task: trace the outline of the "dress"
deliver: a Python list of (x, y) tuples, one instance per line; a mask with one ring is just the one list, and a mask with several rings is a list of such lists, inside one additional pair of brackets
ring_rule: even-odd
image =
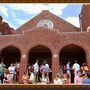
[(63, 84), (61, 79), (57, 78), (59, 79), (54, 79), (54, 84)]
[(77, 75), (76, 77), (75, 75), (74, 82), (76, 84), (82, 84), (82, 78)]
[(41, 80), (41, 84), (48, 84), (49, 82), (49, 77), (47, 75), (46, 77), (42, 76)]
[(34, 83), (35, 81), (35, 77), (34, 73), (31, 73), (29, 80), (30, 82)]

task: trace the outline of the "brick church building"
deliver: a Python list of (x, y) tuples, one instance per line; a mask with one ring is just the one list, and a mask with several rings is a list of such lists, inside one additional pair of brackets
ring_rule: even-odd
[[(19, 79), (21, 82), (21, 77), (23, 73), (27, 71), (27, 68), (28, 64), (34, 64), (37, 58), (41, 64), (44, 61), (42, 60), (47, 60), (47, 61), (52, 69), (52, 79), (55, 77), (56, 73), (60, 72), (60, 68), (63, 63), (67, 63), (68, 60), (70, 60), (73, 64), (76, 59), (81, 66), (83, 62), (86, 62), (88, 66), (89, 70), (90, 68), (90, 14), (89, 16), (90, 10), (90, 5), (83, 5), (81, 12), (79, 16), (80, 24), (80, 28), (77, 27), (65, 21), (57, 16), (46, 10), (44, 10), (39, 14), (35, 17), (30, 20), (24, 24), (16, 30), (11, 29), (8, 25), (8, 28), (10, 29), (5, 28), (7, 24), (4, 24), (2, 28), (2, 24), (5, 22), (1, 22), (0, 25), (1, 31), (0, 40), (0, 55), (4, 58), (4, 62), (6, 65), (10, 65), (11, 62), (20, 62), (20, 79)], [(2, 31), (9, 31), (3, 34)]]

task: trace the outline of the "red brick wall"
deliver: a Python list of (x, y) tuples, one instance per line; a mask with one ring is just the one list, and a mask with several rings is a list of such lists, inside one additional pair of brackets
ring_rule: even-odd
[(1, 35), (6, 35), (13, 34), (14, 33), (14, 29), (10, 27), (8, 23), (4, 22), (3, 22), (1, 23), (0, 24), (0, 31)]
[[(90, 70), (90, 60), (89, 62), (90, 58), (90, 33), (84, 32), (78, 32), (78, 28), (75, 27), (52, 14), (48, 13), (48, 11), (44, 11), (36, 17), (31, 20), (27, 23), (22, 26), (18, 29), (17, 29), (16, 33), (20, 33), (21, 34), (4, 35), (2, 36), (1, 34), (0, 39), (0, 50), (1, 50), (6, 47), (11, 46), (12, 46), (16, 47), (20, 49), (21, 54), (20, 67), (21, 65), (20, 74), (20, 79), (19, 79), (21, 82), (21, 77), (23, 73), (27, 70), (28, 58), (28, 56), (30, 49), (36, 46), (41, 45), (47, 47), (51, 50), (52, 54), (52, 68), (53, 74), (52, 78), (54, 78), (57, 72), (59, 72), (59, 54), (61, 49), (65, 46), (72, 44), (82, 47), (86, 53), (86, 61), (88, 65), (88, 66)], [(47, 18), (47, 17), (51, 19), (54, 22), (55, 26), (54, 24), (54, 29), (50, 30), (52, 29), (42, 28), (35, 28), (38, 21), (42, 19)], [(83, 31), (86, 31), (86, 29), (85, 29), (90, 20), (86, 18), (87, 22), (86, 24), (85, 21), (86, 23), (85, 18), (88, 16), (85, 16), (85, 14), (85, 12), (81, 12), (84, 13), (83, 15)], [(57, 55), (57, 57), (54, 57), (54, 55)], [(87, 9), (86, 11), (88, 12)], [(24, 55), (25, 57), (22, 56)], [(84, 15), (85, 17), (84, 19)], [(23, 31), (25, 32), (22, 32)]]
[[(20, 76), (20, 78), (25, 70), (26, 72), (28, 60), (28, 56), (29, 50), (33, 47), (38, 45), (42, 45), (47, 47), (51, 50), (52, 54), (52, 62), (53, 78), (54, 78), (56, 73), (59, 72), (59, 53), (61, 49), (65, 46), (72, 44), (74, 44), (81, 47), (85, 50), (86, 54), (87, 61), (88, 63), (87, 63), (90, 69), (90, 61), (89, 63), (90, 56), (90, 33), (84, 32), (80, 33), (82, 32), (69, 32), (71, 33), (67, 32), (65, 33), (61, 32), (63, 33), (59, 32), (59, 34), (57, 31), (43, 28), (34, 28), (36, 29), (32, 29), (25, 32), (21, 34), (7, 35), (0, 36), (0, 50), (1, 50), (6, 47), (9, 46), (13, 46), (19, 48), (21, 53), (21, 59), (20, 63), (21, 65), (20, 74), (21, 72)], [(27, 56), (23, 58), (22, 55), (26, 55)], [(57, 56), (55, 59), (54, 55), (57, 54)], [(21, 81), (21, 78), (20, 79)]]
[(87, 31), (87, 27), (90, 26), (90, 4), (87, 4), (83, 5), (81, 12), (81, 16), (82, 24), (83, 31)]
[(21, 33), (23, 31), (33, 28), (37, 27), (37, 24), (40, 20), (45, 19), (49, 19), (53, 21), (54, 25), (53, 29), (54, 28), (55, 29), (59, 29), (60, 32), (79, 32), (79, 29), (66, 21), (57, 16), (46, 10), (43, 11), (35, 17), (27, 22), (15, 31), (15, 33)]

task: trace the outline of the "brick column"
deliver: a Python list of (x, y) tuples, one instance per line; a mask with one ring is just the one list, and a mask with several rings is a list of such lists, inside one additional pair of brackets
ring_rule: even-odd
[(27, 72), (27, 68), (28, 60), (28, 56), (26, 52), (24, 52), (21, 54), (20, 65), (20, 74), (19, 79), (19, 83), (22, 83), (21, 78), (25, 71), (26, 72)]
[(90, 50), (88, 55), (86, 55), (86, 58), (87, 60), (86, 59), (87, 65), (90, 71)]
[(56, 75), (56, 74), (60, 72), (59, 67), (59, 54), (54, 52), (53, 54), (52, 52), (52, 81), (53, 81)]

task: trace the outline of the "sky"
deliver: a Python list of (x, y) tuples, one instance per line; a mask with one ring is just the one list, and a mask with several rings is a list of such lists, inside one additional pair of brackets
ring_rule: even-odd
[(37, 3), (39, 4), (33, 3), (22, 3), (24, 4), (20, 3), (17, 4), (15, 3), (10, 4), (12, 3), (5, 4), (7, 3), (3, 3), (1, 4), (0, 5), (0, 14), (3, 18), (3, 21), (7, 22), (10, 26), (11, 27), (15, 29), (19, 28), (19, 27), (31, 19), (37, 15), (43, 10), (48, 10), (52, 13), (67, 21), (72, 24), (76, 26), (76, 27), (80, 27), (79, 22), (79, 15), (81, 11), (82, 7), (82, 4), (71, 4), (65, 3), (67, 4), (63, 3), (65, 4), (58, 3), (60, 4), (56, 3), (57, 4), (48, 3), (43, 3), (41, 4)]

